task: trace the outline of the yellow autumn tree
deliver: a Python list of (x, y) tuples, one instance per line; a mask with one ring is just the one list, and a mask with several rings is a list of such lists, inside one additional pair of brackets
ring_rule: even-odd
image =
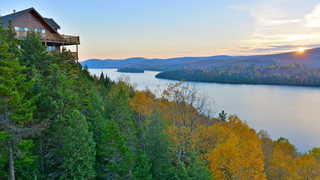
[(129, 104), (139, 115), (141, 121), (155, 112), (159, 112), (166, 125), (166, 131), (172, 141), (172, 147), (175, 152), (178, 159), (184, 161), (186, 153), (195, 151), (199, 153), (201, 158), (208, 163), (208, 167), (214, 175), (215, 179), (222, 180), (262, 180), (266, 179), (271, 180), (319, 180), (320, 160), (320, 148), (314, 148), (307, 153), (302, 155), (297, 152), (294, 146), (290, 144), (288, 140), (284, 138), (280, 138), (274, 142), (265, 131), (257, 132), (241, 121), (237, 116), (230, 116), (228, 121), (223, 121), (203, 115), (204, 107), (199, 105), (204, 103), (197, 99), (195, 92), (179, 82), (178, 84), (171, 84), (163, 93), (161, 98), (157, 98), (149, 91), (138, 91), (130, 100)]
[(193, 142), (192, 138), (194, 133), (198, 132), (198, 130), (202, 125), (210, 123), (210, 118), (204, 116), (205, 109), (203, 105), (205, 104), (203, 100), (197, 96), (196, 91), (190, 87), (180, 83), (175, 84), (170, 84), (167, 89), (164, 90), (162, 94), (162, 98), (159, 99), (159, 107), (161, 114), (162, 118), (167, 121), (168, 126), (167, 131), (173, 142), (173, 146), (176, 152), (179, 159), (184, 159), (185, 154), (194, 150)]
[(293, 164), (295, 166), (298, 178), (296, 179), (303, 180), (320, 180), (320, 164), (316, 159), (315, 157), (310, 154), (305, 154), (301, 156), (297, 157)]
[(237, 117), (235, 116), (230, 116), (229, 121), (225, 123), (215, 124), (215, 126), (221, 126), (225, 128), (225, 131), (219, 131), (220, 135), (214, 140), (212, 141), (216, 141), (216, 147), (208, 152), (207, 157), (209, 164), (209, 168), (213, 173), (216, 179), (227, 180), (232, 180), (236, 179), (243, 180), (261, 180), (266, 179), (266, 175), (264, 173), (264, 169), (263, 154), (261, 146), (261, 141), (254, 130), (250, 128)]
[(156, 100), (154, 94), (153, 94), (149, 91), (139, 91), (135, 93), (134, 97), (129, 100), (129, 105), (137, 112), (144, 116), (150, 116), (156, 109)]
[(230, 133), (227, 132), (231, 129), (227, 128), (229, 127), (223, 126), (219, 123), (215, 123), (215, 124), (208, 126), (204, 125), (200, 125), (195, 133), (193, 133), (192, 138), (192, 142), (194, 149), (198, 152), (199, 152), (203, 159), (206, 159), (208, 151), (215, 149), (218, 144), (222, 144), (224, 142), (228, 140)]
[(320, 164), (320, 148), (314, 148), (310, 150), (309, 153), (311, 155), (316, 158), (319, 162)]
[(270, 159), (265, 159), (265, 162), (269, 162), (268, 163), (265, 168), (266, 168), (266, 172), (268, 177), (268, 179), (291, 180), (298, 179), (298, 175), (296, 171), (296, 169), (294, 165), (294, 161), (297, 156), (297, 154), (296, 150), (294, 146), (290, 144), (288, 140), (284, 138), (279, 138), (277, 141), (273, 142), (272, 152), (270, 156), (268, 158)]

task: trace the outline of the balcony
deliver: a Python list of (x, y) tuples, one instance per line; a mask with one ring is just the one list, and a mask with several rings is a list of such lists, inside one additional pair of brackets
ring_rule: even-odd
[(54, 37), (42, 36), (42, 38), (43, 42), (48, 43), (50, 43), (62, 45), (66, 46), (67, 45), (78, 45), (80, 44), (80, 40), (79, 36), (64, 35), (60, 35), (56, 37)]
[[(56, 34), (54, 35), (56, 36), (49, 36), (45, 34), (40, 34), (41, 38), (44, 43), (55, 44), (66, 46), (69, 45), (78, 45), (80, 44), (80, 40), (79, 36), (64, 35)], [(19, 40), (25, 40), (27, 36), (27, 32), (25, 31), (16, 31), (16, 38)]]
[(66, 43), (77, 45), (81, 44), (80, 43), (80, 39), (79, 36), (64, 35), (60, 35), (63, 37), (63, 42)]
[(73, 59), (74, 60), (79, 60), (78, 53), (79, 52), (71, 52)]

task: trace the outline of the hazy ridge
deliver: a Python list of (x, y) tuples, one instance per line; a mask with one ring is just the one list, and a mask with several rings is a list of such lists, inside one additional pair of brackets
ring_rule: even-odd
[(275, 65), (280, 66), (292, 64), (296, 64), (303, 65), (309, 67), (320, 67), (320, 48), (306, 50), (304, 53), (299, 53), (295, 52), (265, 55), (243, 56), (225, 56), (227, 55), (220, 56), (198, 57), (183, 57), (163, 59), (132, 58), (125, 59), (119, 60), (109, 59), (103, 60), (95, 59), (91, 59), (81, 62), (82, 66), (85, 66), (89, 68), (125, 68), (123, 67), (137, 68), (145, 70), (150, 70), (163, 71), (185, 69), (210, 69), (218, 67), (230, 66), (237, 65), (251, 65), (266, 66)]

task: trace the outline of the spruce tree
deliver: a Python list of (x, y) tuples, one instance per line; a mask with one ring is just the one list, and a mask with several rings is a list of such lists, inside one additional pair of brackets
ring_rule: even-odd
[(107, 134), (106, 138), (108, 139), (107, 145), (107, 149), (105, 151), (105, 155), (104, 153), (102, 158), (104, 158), (106, 162), (106, 163), (103, 169), (104, 173), (99, 175), (104, 175), (103, 179), (111, 179), (109, 180), (118, 179), (131, 179), (133, 176), (132, 172), (133, 166), (133, 153), (130, 148), (128, 148), (127, 142), (125, 137), (121, 133), (120, 129), (118, 125), (115, 121), (111, 120), (109, 122), (108, 120), (108, 125), (106, 130)]
[(21, 49), (22, 51), (20, 60), (22, 64), (29, 67), (33, 67), (34, 66), (39, 71), (43, 71), (47, 70), (51, 60), (48, 55), (46, 48), (42, 43), (41, 38), (37, 33), (33, 32), (28, 32), (28, 34), (25, 40), (21, 42)]
[(160, 117), (158, 113), (156, 113), (146, 119), (144, 132), (145, 142), (145, 152), (150, 161), (151, 165), (150, 171), (154, 179), (176, 179), (176, 168), (174, 165), (174, 156), (171, 150), (169, 138), (165, 133), (165, 128), (164, 121)]
[(18, 44), (13, 35), (12, 30), (4, 30), (0, 28), (0, 118), (0, 131), (1, 131), (8, 136), (6, 144), (8, 152), (9, 172), (10, 179), (15, 179), (15, 171), (14, 162), (16, 157), (16, 153), (18, 149), (17, 146), (22, 140), (37, 135), (45, 128), (45, 124), (35, 124), (33, 120), (33, 112), (35, 109), (34, 102), (36, 97), (30, 93), (34, 85), (34, 79), (27, 78), (26, 73), (26, 68), (20, 65), (18, 58), (19, 53)]
[(56, 159), (61, 159), (58, 162), (56, 171), (59, 179), (72, 179), (85, 180), (94, 179), (96, 175), (94, 168), (95, 158), (95, 144), (93, 140), (92, 134), (89, 130), (87, 122), (84, 116), (79, 113), (81, 112), (74, 110), (67, 114), (64, 118), (58, 120), (60, 125), (57, 125), (55, 133), (60, 134), (58, 135), (59, 141), (59, 146), (54, 151)]
[(82, 100), (78, 92), (75, 92), (76, 84), (73, 76), (68, 76), (69, 72), (67, 72), (56, 64), (49, 65), (48, 75), (45, 80), (46, 84), (46, 88), (43, 87), (46, 96), (42, 97), (47, 107), (51, 107), (49, 114), (52, 112), (55, 118), (51, 120), (50, 128), (46, 132), (39, 143), (39, 146), (43, 148), (42, 155), (43, 173), (46, 179), (54, 179), (60, 177), (67, 179), (93, 179), (96, 174), (94, 169), (95, 165), (95, 143), (93, 139), (93, 135), (90, 129), (90, 125), (85, 117), (81, 112), (81, 108)]

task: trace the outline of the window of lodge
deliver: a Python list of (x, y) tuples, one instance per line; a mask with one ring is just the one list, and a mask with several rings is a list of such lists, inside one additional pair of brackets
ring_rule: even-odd
[[(15, 31), (25, 31), (26, 32), (31, 31), (31, 28), (26, 27), (22, 27), (16, 26), (14, 28)], [(33, 29), (32, 30), (32, 31), (37, 32), (43, 34), (47, 33), (46, 32), (46, 30), (41, 28), (35, 28)]]
[(47, 51), (49, 52), (57, 50), (56, 49), (56, 47), (54, 46), (47, 46)]

